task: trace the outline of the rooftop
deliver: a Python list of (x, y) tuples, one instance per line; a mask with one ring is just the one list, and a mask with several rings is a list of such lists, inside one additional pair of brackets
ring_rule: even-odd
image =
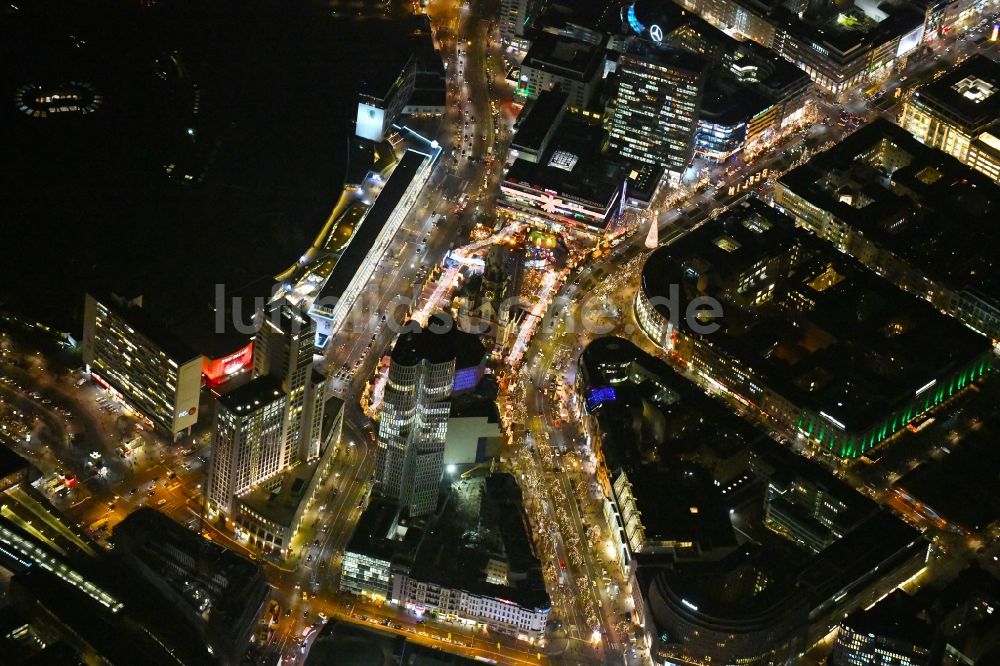
[(0, 444), (0, 480), (26, 469), (30, 466), (30, 463), (12, 450), (4, 444)]
[(822, 464), (797, 453), (789, 448), (770, 439), (762, 439), (754, 443), (751, 456), (754, 460), (753, 467), (756, 473), (764, 475), (771, 481), (784, 487), (794, 483), (802, 483), (821, 490), (826, 495), (833, 498), (845, 506), (838, 516), (838, 523), (843, 526), (856, 524), (879, 508), (876, 503), (833, 474)]
[(522, 66), (581, 81), (589, 81), (595, 76), (603, 60), (603, 49), (599, 46), (569, 39), (546, 32), (542, 32), (536, 36), (523, 62)]
[(512, 140), (511, 145), (516, 148), (534, 150), (541, 150), (545, 137), (549, 135), (561, 118), (566, 106), (568, 95), (560, 90), (548, 90), (541, 93), (537, 99), (533, 100), (523, 113), (523, 117), (518, 118), (517, 130)]
[[(708, 396), (689, 380), (679, 375), (663, 361), (646, 353), (627, 340), (615, 337), (601, 337), (590, 343), (580, 355), (581, 376), (585, 387), (585, 402), (589, 412), (597, 413), (606, 437), (610, 438), (604, 454), (610, 467), (615, 468), (635, 464), (644, 465), (656, 460), (663, 460), (707, 450), (718, 456), (727, 457), (746, 450), (754, 442), (769, 437), (716, 400)], [(644, 401), (662, 415), (663, 427), (658, 429), (658, 440), (649, 442), (640, 441), (633, 436), (630, 417), (617, 417), (609, 412), (627, 411)]]
[(942, 152), (925, 146), (900, 127), (881, 119), (864, 127), (834, 147), (781, 177), (781, 185), (813, 205), (860, 231), (867, 238), (896, 255), (934, 280), (956, 290), (971, 287), (983, 289), (999, 297), (994, 280), (1000, 261), (1000, 231), (995, 222), (1000, 210), (1000, 187), (984, 175)]
[(978, 531), (1000, 519), (1000, 478), (996, 472), (1000, 467), (1000, 452), (996, 445), (996, 426), (992, 425), (981, 430), (969, 432), (958, 446), (951, 446), (951, 453), (942, 459), (927, 461), (898, 480), (894, 486), (924, 505), (925, 511), (971, 530)]
[(291, 527), (293, 520), (317, 468), (323, 458), (318, 458), (313, 461), (296, 465), (283, 471), (274, 479), (253, 489), (248, 493), (238, 498), (238, 502), (264, 518), (283, 527)]
[(328, 622), (312, 644), (305, 662), (305, 666), (457, 666), (480, 663), (473, 660), (409, 642), (405, 637), (380, 631), (374, 628), (332, 620)]
[(553, 135), (545, 152), (536, 163), (521, 159), (516, 159), (507, 172), (504, 183), (523, 186), (536, 190), (544, 190), (555, 196), (581, 202), (603, 210), (611, 205), (622, 190), (628, 173), (617, 163), (602, 156), (600, 151), (604, 138), (604, 130), (573, 117), (565, 117)]
[(219, 397), (219, 403), (231, 413), (241, 415), (252, 413), (284, 397), (280, 381), (269, 375), (263, 375), (246, 383)]
[(794, 404), (823, 414), (848, 432), (864, 431), (912, 400), (916, 391), (983, 356), (991, 348), (987, 340), (871, 272), (846, 255), (794, 225), (790, 218), (752, 199), (649, 256), (642, 271), (642, 287), (647, 297), (665, 299), (657, 308), (665, 317), (672, 317), (668, 306), (671, 286), (679, 286), (681, 311), (697, 296), (711, 296), (720, 302), (723, 314), (712, 321), (720, 330), (702, 337), (692, 331), (685, 317), (677, 316), (679, 327), (737, 362), (751, 375)]
[[(975, 54), (939, 78), (920, 87), (914, 94), (914, 101), (925, 104), (942, 112), (966, 132), (975, 137), (989, 128), (1000, 124), (1000, 63), (985, 55)], [(1000, 132), (994, 131), (995, 136)]]
[(356, 230), (350, 242), (340, 256), (332, 272), (318, 295), (317, 302), (322, 303), (326, 300), (339, 298), (355, 276), (394, 211), (428, 155), (409, 148), (395, 167), (375, 201)]
[(424, 533), (425, 520), (401, 517), (399, 508), (391, 501), (375, 496), (361, 515), (355, 530), (346, 546), (345, 551), (365, 554), (370, 557), (394, 562), (407, 563), (412, 562)]
[(811, 612), (830, 601), (837, 592), (871, 576), (877, 568), (887, 573), (927, 547), (920, 534), (886, 511), (879, 511), (831, 546), (801, 563), (790, 561), (776, 551), (749, 543), (717, 561), (684, 563), (665, 568), (655, 566), (641, 567), (638, 576), (643, 593), (649, 601), (653, 621), (660, 627), (669, 626), (667, 609), (686, 618), (696, 626), (703, 626), (712, 631), (729, 631), (735, 634), (763, 632), (773, 641), (779, 641), (807, 623)]
[[(521, 491), (510, 474), (494, 474), (486, 478), (478, 477), (454, 482), (444, 508), (420, 546), (411, 573), (411, 578), (453, 589), (462, 589), (477, 594), (510, 600), (525, 608), (546, 609), (551, 605), (541, 574), (541, 565), (534, 552), (524, 514)], [(507, 562), (510, 573), (507, 584), (489, 582), (485, 576), (489, 559)]]
[[(460, 331), (454, 321), (441, 319), (435, 314), (425, 328), (410, 320), (404, 326), (404, 331), (396, 340), (391, 355), (393, 363), (410, 366), (425, 360), (433, 364), (443, 363), (454, 360), (456, 370), (477, 366), (482, 362), (486, 355), (486, 349), (478, 335)], [(439, 329), (447, 327), (444, 331)]]
[(168, 357), (181, 364), (197, 358), (198, 354), (188, 345), (180, 339), (160, 320), (132, 301), (126, 301), (112, 294), (100, 293), (91, 293), (92, 297), (122, 318), (125, 323), (136, 330), (164, 352)]
[(854, 0), (848, 6), (838, 5), (832, 0), (816, 4), (819, 11), (793, 12), (782, 0), (740, 0), (742, 4), (755, 13), (765, 15), (772, 24), (783, 26), (795, 38), (820, 46), (822, 54), (839, 63), (849, 62), (897, 37), (904, 36), (920, 28), (923, 23), (923, 14), (908, 3), (895, 5), (885, 2), (879, 4), (872, 0)]
[(934, 629), (931, 623), (919, 617), (920, 609), (915, 599), (901, 590), (897, 590), (869, 609), (859, 609), (851, 613), (841, 624), (860, 634), (871, 635), (903, 641), (926, 649), (930, 649)]

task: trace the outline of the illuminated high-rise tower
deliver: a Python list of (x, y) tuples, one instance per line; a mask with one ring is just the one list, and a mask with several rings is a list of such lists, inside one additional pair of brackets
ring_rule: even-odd
[(284, 437), (283, 466), (288, 466), (297, 458), (307, 460), (318, 455), (318, 434), (312, 424), (316, 422), (314, 410), (322, 408), (323, 381), (321, 377), (314, 377), (312, 365), (315, 348), (315, 323), (304, 313), (281, 298), (260, 312), (259, 330), (254, 339), (254, 377), (271, 376), (279, 382), (287, 397), (284, 419)]
[(484, 371), (485, 349), (477, 336), (459, 331), (452, 326), (443, 332), (440, 320), (432, 319), (427, 328), (420, 329), (411, 323), (408, 331), (398, 338), (392, 352), (388, 378), (380, 416), (376, 470), (379, 493), (397, 502), (406, 516), (418, 516), (433, 512), (437, 504), (439, 484), (442, 476), (444, 447), (453, 393), (474, 389)]
[(640, 39), (633, 39), (627, 46), (617, 65), (619, 80), (610, 132), (610, 148), (612, 152), (638, 165), (652, 165), (664, 168), (672, 184), (677, 182), (692, 157), (699, 109), (705, 84), (707, 61), (699, 55)]

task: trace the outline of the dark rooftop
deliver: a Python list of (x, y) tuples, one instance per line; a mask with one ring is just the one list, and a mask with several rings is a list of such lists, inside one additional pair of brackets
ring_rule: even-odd
[(901, 590), (897, 590), (869, 609), (858, 609), (843, 620), (842, 625), (858, 633), (897, 640), (930, 649), (933, 636), (933, 627), (930, 622), (917, 616), (921, 610), (915, 599)]
[(517, 130), (512, 140), (511, 147), (533, 150), (540, 150), (546, 136), (550, 133), (561, 118), (565, 110), (568, 97), (566, 93), (556, 89), (544, 91), (524, 110), (523, 117), (518, 118)]
[(468, 658), (408, 642), (405, 637), (380, 631), (374, 628), (332, 620), (328, 622), (312, 644), (305, 662), (305, 666), (457, 666), (480, 663)]
[[(356, 527), (345, 549), (349, 552), (361, 553), (372, 557), (394, 562), (405, 563), (412, 562), (424, 533), (425, 521), (420, 519), (410, 519), (399, 516), (399, 507), (390, 501), (379, 497), (374, 497), (359, 519)], [(405, 528), (405, 532), (394, 530), (397, 520), (399, 525)]]
[(925, 104), (943, 112), (951, 121), (956, 121), (962, 129), (974, 138), (981, 132), (1000, 123), (1000, 63), (985, 55), (975, 54), (939, 78), (920, 87), (914, 94), (914, 101)]
[(996, 446), (997, 438), (996, 426), (992, 425), (977, 431), (972, 431), (957, 445), (951, 447), (951, 453), (942, 459), (927, 461), (898, 480), (895, 486), (923, 504), (927, 511), (948, 521), (957, 523), (967, 529), (977, 531), (1000, 519), (1000, 448)]
[(834, 147), (781, 177), (780, 185), (861, 232), (864, 236), (940, 283), (957, 290), (968, 287), (993, 288), (991, 281), (1000, 265), (1000, 231), (995, 223), (1000, 211), (1000, 187), (984, 175), (942, 152), (925, 146), (900, 127), (881, 119), (864, 127)]
[(340, 297), (348, 286), (374, 245), (376, 240), (421, 166), (428, 157), (426, 154), (410, 149), (404, 155), (394, 169), (345, 250), (344, 250), (318, 296), (317, 303)]
[[(754, 377), (796, 405), (823, 412), (850, 432), (862, 432), (912, 400), (915, 391), (981, 357), (991, 347), (986, 339), (866, 269), (846, 255), (794, 225), (790, 218), (752, 199), (649, 256), (642, 272), (642, 288), (648, 297), (669, 298), (670, 285), (679, 285), (681, 310), (696, 296), (707, 295), (719, 300), (724, 315), (712, 321), (721, 328), (702, 340), (727, 356), (736, 358)], [(685, 317), (677, 317), (682, 328), (691, 332)], [(662, 314), (670, 316), (668, 305), (659, 305)]]
[(589, 81), (595, 76), (603, 60), (603, 50), (600, 46), (581, 42), (542, 31), (534, 40), (521, 66), (540, 70), (564, 77), (582, 81)]
[(478, 335), (460, 331), (454, 321), (441, 319), (435, 314), (425, 328), (412, 321), (405, 324), (403, 333), (397, 338), (391, 354), (392, 362), (408, 366), (415, 365), (423, 359), (434, 364), (447, 362), (454, 359), (456, 371), (463, 368), (478, 366), (486, 356), (486, 349)]
[[(766, 15), (772, 24), (780, 25), (796, 38), (819, 45), (826, 49), (827, 57), (839, 63), (849, 62), (899, 36), (903, 36), (919, 28), (923, 22), (923, 14), (909, 4), (893, 5), (883, 2), (870, 14), (862, 10), (858, 4), (851, 2), (852, 6), (827, 13), (794, 12), (778, 0), (741, 0), (741, 4), (751, 8), (754, 13)], [(830, 2), (826, 5), (831, 8), (834, 3)]]
[[(663, 361), (646, 353), (627, 340), (615, 337), (601, 337), (590, 343), (581, 354), (579, 360), (588, 411), (597, 414), (611, 446), (606, 446), (605, 456), (611, 468), (647, 463), (652, 459), (668, 459), (706, 449), (724, 457), (746, 450), (754, 442), (769, 438), (762, 432), (735, 414), (720, 402), (708, 396), (689, 380), (679, 375)], [(659, 429), (657, 442), (640, 441), (633, 436), (630, 417), (603, 416), (621, 406), (626, 412), (643, 399), (662, 415), (663, 423)], [(602, 388), (614, 387), (609, 396), (602, 396)], [(629, 381), (621, 381), (627, 371)], [(654, 451), (643, 451), (650, 446)], [(627, 363), (628, 371), (621, 369)]]
[(114, 295), (103, 293), (92, 293), (91, 296), (110, 310), (116, 313), (130, 326), (135, 329), (179, 364), (187, 362), (197, 357), (198, 353), (180, 339), (157, 318), (138, 305), (132, 305), (130, 301), (125, 301)]
[(838, 519), (841, 525), (854, 524), (875, 511), (879, 507), (876, 503), (833, 474), (821, 463), (803, 456), (769, 438), (756, 441), (753, 445), (751, 454), (754, 459), (754, 469), (771, 479), (785, 484), (794, 482), (805, 483), (820, 489), (827, 495), (842, 503), (845, 507)]
[(269, 375), (263, 375), (246, 383), (219, 397), (219, 403), (232, 413), (238, 415), (248, 414), (273, 402), (284, 395), (280, 382), (275, 378)]
[(4, 444), (0, 444), (0, 480), (10, 475), (21, 471), (29, 467), (30, 463), (12, 450)]
[[(521, 493), (514, 478), (508, 474), (494, 474), (486, 478), (474, 478), (453, 483), (445, 506), (420, 546), (410, 576), (420, 581), (510, 600), (525, 608), (546, 609), (551, 605), (541, 574), (541, 565), (533, 549), (524, 512)], [(506, 561), (511, 573), (507, 586), (487, 581), (485, 571), (490, 558)]]

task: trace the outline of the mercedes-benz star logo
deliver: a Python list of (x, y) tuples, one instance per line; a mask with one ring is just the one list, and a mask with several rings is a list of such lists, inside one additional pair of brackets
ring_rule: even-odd
[(650, 27), (650, 36), (654, 41), (658, 43), (662, 42), (664, 34), (663, 33), (663, 29), (658, 25), (655, 24)]

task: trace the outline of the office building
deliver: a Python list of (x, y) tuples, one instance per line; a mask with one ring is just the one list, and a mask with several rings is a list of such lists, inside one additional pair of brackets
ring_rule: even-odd
[[(450, 323), (434, 318), (426, 329), (411, 322), (408, 330), (397, 339), (392, 352), (379, 423), (376, 477), (380, 494), (398, 503), (407, 517), (429, 514), (436, 508), (443, 469), (443, 453), (452, 394), (475, 388), (483, 373), (486, 354), (485, 349), (477, 336), (459, 331)], [(446, 325), (448, 330), (439, 332), (441, 325)]]
[(839, 3), (828, 0), (814, 2), (760, 3), (749, 0), (678, 0), (678, 4), (725, 32), (750, 39), (776, 52), (806, 73), (821, 87), (835, 94), (867, 81), (880, 81), (920, 46), (924, 32), (924, 13), (908, 4), (895, 5), (861, 2)]
[(511, 141), (511, 157), (536, 163), (541, 160), (565, 115), (568, 99), (567, 94), (557, 88), (541, 92), (537, 98), (527, 103), (524, 109), (518, 117), (515, 126), (516, 131)]
[(694, 666), (710, 663), (756, 666), (794, 662), (797, 655), (828, 634), (847, 613), (870, 605), (924, 568), (929, 545), (915, 529), (883, 510), (875, 513), (842, 538), (819, 553), (803, 559), (793, 557), (776, 548), (748, 543), (718, 561), (684, 562), (667, 567), (652, 564), (638, 567), (635, 586), (640, 602), (636, 612), (642, 617), (654, 662)]
[(831, 149), (781, 177), (775, 189), (775, 201), (779, 207), (815, 233), (892, 282), (993, 339), (1000, 339), (1000, 288), (993, 271), (999, 259), (995, 219), (1000, 209), (1000, 188), (987, 177), (960, 163), (957, 159), (919, 143), (910, 133), (882, 119), (866, 126)]
[(520, 78), (514, 94), (523, 99), (535, 99), (543, 92), (558, 87), (568, 96), (568, 109), (572, 112), (579, 112), (587, 109), (599, 87), (603, 73), (604, 49), (600, 46), (543, 32), (536, 36), (521, 65)]
[(920, 87), (906, 100), (900, 118), (900, 125), (925, 144), (943, 151), (984, 174), (995, 182), (1000, 182), (1000, 63), (985, 55), (974, 55), (946, 74)]
[(140, 508), (116, 526), (113, 537), (114, 552), (140, 579), (154, 589), (197, 629), (197, 639), (207, 645), (207, 651), (217, 664), (239, 664), (246, 650), (271, 591), (263, 571), (259, 565), (205, 539), (159, 512), (149, 508)]
[(542, 576), (541, 564), (534, 552), (528, 524), (523, 509), (521, 492), (513, 476), (506, 474), (493, 474), (487, 477), (456, 481), (444, 510), (424, 535), (410, 569), (393, 576), (392, 600), (417, 615), (432, 612), (445, 619), (467, 625), (482, 626), (490, 631), (524, 640), (535, 640), (543, 637), (551, 605)]
[(651, 165), (664, 168), (671, 183), (677, 183), (693, 156), (695, 135), (708, 65), (707, 61), (701, 56), (675, 48), (661, 48), (650, 41), (636, 38), (629, 42), (617, 65), (618, 84), (611, 121), (609, 146), (612, 153), (630, 162), (640, 165)]
[(287, 410), (287, 396), (278, 380), (268, 375), (264, 375), (220, 397), (218, 401), (213, 432), (211, 465), (206, 482), (206, 504), (210, 517), (216, 512), (233, 517), (235, 496), (249, 492), (255, 485), (274, 476), (286, 466), (288, 457), (284, 434), (284, 421)]
[(519, 51), (527, 51), (531, 43), (527, 36), (531, 21), (540, 9), (543, 2), (542, 0), (500, 0), (499, 28), (501, 44)]
[(765, 436), (663, 363), (622, 338), (602, 337), (590, 343), (580, 356), (576, 387), (585, 409), (584, 432), (597, 460), (597, 480), (604, 494), (603, 511), (621, 570), (627, 575), (634, 572), (639, 559), (652, 557), (660, 561), (719, 560), (737, 547), (724, 491), (745, 472), (751, 443)]
[(610, 231), (624, 210), (628, 170), (600, 153), (605, 134), (602, 129), (575, 117), (564, 117), (547, 142), (537, 161), (518, 157), (508, 169), (500, 188), (499, 207), (513, 217), (544, 229), (558, 232), (569, 230), (600, 236)]
[(750, 41), (738, 41), (697, 16), (670, 2), (637, 2), (629, 6), (626, 23), (628, 31), (661, 47), (677, 48), (709, 59), (709, 69), (699, 110), (694, 144), (695, 156), (712, 161), (723, 161), (746, 148), (753, 148), (773, 138), (784, 129), (803, 119), (810, 98), (811, 80), (807, 74), (771, 50)]
[(543, 637), (551, 605), (541, 573), (541, 565), (534, 552), (516, 480), (509, 474), (493, 474), (485, 478), (475, 477), (448, 483), (449, 496), (439, 513), (416, 519), (406, 518), (395, 504), (377, 498), (362, 515), (345, 551), (341, 589), (390, 603), (418, 616), (433, 614), (439, 620), (510, 636), (523, 640), (536, 640)]
[(755, 476), (766, 484), (764, 522), (767, 527), (814, 553), (820, 552), (847, 534), (878, 509), (876, 504), (833, 475), (817, 461), (808, 459), (771, 440), (762, 440), (754, 443), (751, 453), (749, 468)]
[(175, 439), (190, 431), (198, 419), (202, 357), (175, 337), (142, 309), (142, 297), (128, 300), (115, 296), (98, 296), (86, 294), (84, 308), (83, 359), (94, 381), (115, 394), (162, 432)]
[(277, 380), (286, 399), (283, 429), (284, 442), (281, 467), (290, 466), (296, 459), (309, 460), (319, 455), (319, 438), (318, 423), (322, 421), (321, 407), (323, 403), (325, 388), (324, 377), (313, 373), (312, 364), (315, 352), (315, 323), (306, 314), (281, 297), (265, 307), (259, 314), (257, 333), (254, 340), (253, 378), (269, 376)]
[(297, 543), (296, 538), (307, 511), (320, 497), (319, 493), (322, 482), (332, 471), (333, 460), (339, 445), (343, 421), (343, 402), (335, 398), (328, 398), (321, 407), (322, 425), (319, 457), (306, 461), (301, 460), (235, 497), (232, 521), (236, 535), (261, 552), (281, 558), (299, 554), (305, 544)]
[(323, 349), (331, 337), (337, 333), (374, 272), (389, 245), (405, 219), (430, 176), (434, 164), (441, 152), (440, 148), (433, 148), (427, 153), (408, 148), (388, 177), (372, 206), (365, 211), (346, 247), (341, 252), (332, 270), (323, 280), (314, 300), (304, 299), (295, 303), (305, 310), (316, 323), (316, 347)]
[(991, 370), (995, 360), (990, 341), (890, 283), (809, 232), (795, 227), (792, 219), (752, 199), (649, 256), (645, 264), (636, 301), (637, 318), (644, 331), (696, 377), (744, 408), (767, 415), (822, 450), (848, 458), (858, 457), (905, 427), (908, 423), (965, 388)]
[(856, 610), (841, 622), (837, 634), (831, 659), (831, 666), (931, 666), (930, 656), (935, 627), (928, 620), (918, 617), (919, 609), (913, 598), (904, 592), (898, 590), (871, 608)]

